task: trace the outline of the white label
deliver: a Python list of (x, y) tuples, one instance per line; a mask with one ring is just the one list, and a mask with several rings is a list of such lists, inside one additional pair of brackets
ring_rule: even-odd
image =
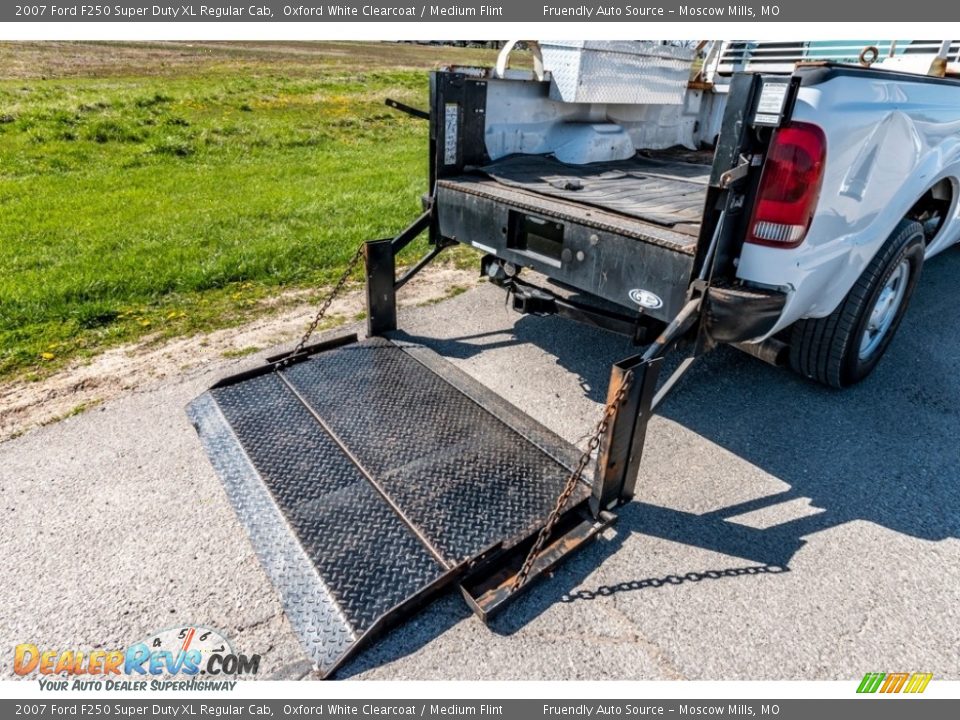
[(780, 117), (779, 115), (775, 115), (756, 113), (754, 120), (754, 124), (773, 125), (779, 125)]
[(661, 307), (663, 303), (660, 297), (650, 291), (643, 289), (633, 289), (629, 291), (629, 298), (641, 307), (649, 309), (656, 309)]
[(458, 129), (459, 123), (459, 107), (457, 103), (446, 103), (445, 108), (444, 156), (444, 165), (455, 165), (457, 160)]
[(762, 114), (769, 115), (781, 115), (782, 113), (788, 87), (786, 83), (764, 83), (762, 89), (761, 94), (756, 111), (758, 116)]

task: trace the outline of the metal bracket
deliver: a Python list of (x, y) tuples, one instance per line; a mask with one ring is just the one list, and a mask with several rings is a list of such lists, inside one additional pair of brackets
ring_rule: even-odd
[[(544, 315), (555, 315), (594, 327), (600, 328), (629, 337), (635, 345), (645, 344), (662, 327), (660, 323), (640, 313), (628, 314), (579, 302), (571, 298), (563, 297), (548, 289), (522, 280), (514, 276), (503, 279), (490, 277), (491, 281), (507, 290), (512, 304), (512, 309), (521, 314)], [(483, 273), (489, 275), (484, 268)]]
[(630, 383), (625, 396), (612, 418), (599, 450), (593, 492), (590, 502), (590, 508), (595, 517), (620, 503), (629, 501), (633, 496), (645, 441), (647, 425), (651, 414), (652, 400), (663, 357), (649, 359), (644, 355), (633, 357), (615, 364), (612, 369), (608, 393), (608, 403), (612, 402), (617, 393), (624, 383)]
[(397, 329), (397, 318), (395, 288), (395, 257), (392, 238), (366, 242), (364, 249), (366, 264), (366, 292), (367, 332), (368, 336), (378, 336)]
[(433, 218), (432, 208), (428, 208), (415, 221), (393, 238), (365, 242), (367, 331), (368, 336), (382, 335), (397, 329), (396, 292), (425, 267), (450, 243), (439, 242), (432, 247), (429, 252), (403, 274), (400, 278), (396, 277), (396, 255), (406, 247), (425, 230), (429, 228)]
[[(528, 542), (519, 544), (498, 557), (496, 563), (480, 563), (479, 569), (461, 582), (460, 587), (467, 604), (484, 622), (488, 622), (507, 605), (536, 583), (527, 580), (516, 592), (513, 588), (515, 576), (522, 565), (533, 538)], [(617, 516), (606, 511), (593, 518), (582, 505), (571, 510), (558, 524), (557, 528), (537, 559), (530, 573), (530, 580), (547, 574), (560, 562), (573, 553), (581, 549), (617, 520)]]
[(752, 158), (745, 155), (741, 154), (737, 166), (721, 174), (719, 182), (720, 189), (727, 189), (748, 176), (752, 163)]
[(633, 497), (645, 442), (647, 426), (655, 406), (659, 403), (691, 363), (683, 363), (680, 370), (674, 373), (660, 393), (655, 393), (659, 373), (663, 359), (694, 326), (699, 319), (701, 299), (691, 299), (676, 317), (642, 355), (635, 356), (615, 364), (612, 369), (607, 404), (611, 403), (624, 383), (630, 383), (627, 392), (609, 422), (608, 429), (600, 445), (590, 507), (595, 517), (617, 504), (627, 502)]
[(418, 119), (429, 120), (430, 116), (429, 112), (410, 106), (390, 98), (386, 98), (385, 103), (387, 106), (416, 118)]

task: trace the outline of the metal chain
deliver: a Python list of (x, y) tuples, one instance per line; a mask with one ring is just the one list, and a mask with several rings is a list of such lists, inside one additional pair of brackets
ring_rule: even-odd
[(628, 375), (604, 410), (603, 414), (587, 444), (587, 449), (583, 451), (575, 468), (571, 473), (557, 499), (554, 507), (540, 531), (510, 589), (511, 593), (520, 589), (526, 581), (563, 511), (591, 459), (593, 452), (597, 450), (609, 429), (609, 423), (625, 397), (631, 383), (632, 375)]
[(324, 299), (307, 329), (293, 350), (279, 362), (279, 366), (283, 367), (289, 364), (294, 356), (299, 355), (325, 315), (332, 303), (343, 290), (356, 267), (362, 257), (365, 243), (360, 243), (348, 263), (344, 271), (337, 281), (332, 289)]

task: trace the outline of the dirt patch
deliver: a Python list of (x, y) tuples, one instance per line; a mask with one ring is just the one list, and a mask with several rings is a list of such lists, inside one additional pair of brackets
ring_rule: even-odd
[(315, 72), (320, 68), (368, 72), (373, 69), (426, 69), (448, 64), (475, 65), (492, 65), (496, 59), (496, 51), (476, 48), (443, 47), (393, 42), (355, 42), (321, 41), (317, 42), (265, 41), (194, 42), (190, 41), (110, 42), (70, 41), (8, 42), (0, 42), (0, 79), (25, 79), (44, 80), (72, 77), (180, 76), (206, 69), (248, 68), (255, 71), (265, 62), (284, 65), (292, 72)]
[[(0, 442), (17, 436), (34, 427), (55, 422), (127, 393), (145, 389), (163, 380), (202, 366), (252, 354), (264, 349), (293, 344), (304, 331), (316, 308), (316, 304), (297, 303), (292, 309), (287, 303), (304, 295), (303, 291), (293, 291), (264, 303), (264, 316), (242, 326), (162, 342), (149, 338), (136, 343), (107, 350), (91, 360), (73, 363), (57, 374), (35, 382), (15, 381), (0, 384)], [(477, 284), (477, 271), (439, 266), (424, 271), (410, 282), (398, 296), (400, 306), (424, 305), (439, 302)], [(332, 304), (321, 328), (325, 329), (359, 319), (364, 309), (362, 287), (349, 290)]]

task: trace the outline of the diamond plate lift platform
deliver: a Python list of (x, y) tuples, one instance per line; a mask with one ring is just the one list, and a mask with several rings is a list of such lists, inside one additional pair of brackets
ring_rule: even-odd
[[(457, 584), (470, 608), (486, 621), (567, 555), (583, 546), (616, 520), (611, 510), (632, 497), (662, 356), (696, 324), (700, 300), (694, 298), (644, 353), (613, 365), (606, 411), (586, 455), (425, 347), (386, 339), (397, 328), (395, 293), (447, 245), (440, 241), (400, 278), (395, 273), (395, 255), (435, 220), (429, 210), (395, 238), (364, 243), (368, 339), (359, 342), (356, 334), (302, 347), (269, 359), (265, 366), (222, 380), (190, 404), (188, 412), (267, 573), (280, 594), (286, 613), (324, 678), (392, 622), (408, 614), (444, 588)], [(597, 456), (593, 477), (582, 470), (594, 449)], [(558, 499), (572, 481), (577, 481), (565, 503)], [(609, 324), (609, 315), (593, 315), (594, 323)], [(578, 309), (578, 319), (591, 311)]]
[[(352, 336), (313, 347), (314, 352), (288, 367), (269, 366), (222, 381), (192, 403), (188, 412), (272, 582), (280, 592), (288, 616), (323, 675), (327, 675), (380, 629), (448, 585), (459, 583), (470, 606), (484, 619), (497, 610), (509, 593), (507, 583), (549, 513), (578, 456), (577, 450), (424, 347), (375, 338), (359, 342)], [(556, 538), (541, 556), (535, 572), (542, 572), (610, 523), (612, 516), (593, 517), (588, 510), (589, 484), (580, 483)]]

